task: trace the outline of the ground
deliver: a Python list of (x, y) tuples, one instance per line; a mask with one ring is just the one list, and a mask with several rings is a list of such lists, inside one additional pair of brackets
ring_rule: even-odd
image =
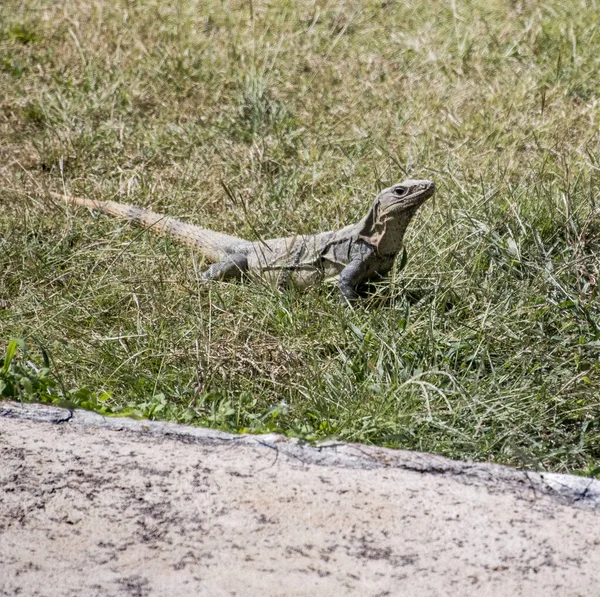
[(595, 591), (600, 580), (600, 540), (597, 533), (600, 510), (600, 481), (562, 475), (526, 473), (499, 466), (456, 462), (438, 456), (355, 445), (333, 444), (313, 448), (279, 436), (241, 436), (169, 424), (106, 418), (89, 412), (0, 402), (0, 546), (0, 594), (44, 597), (133, 595), (290, 596), (338, 595), (367, 597), (401, 595), (414, 597), (527, 596), (586, 597)]
[[(449, 457), (501, 463), (540, 471), (600, 473), (600, 303), (598, 299), (600, 232), (598, 213), (600, 15), (595, 0), (442, 0), (435, 2), (400, 0), (279, 1), (259, 0), (3, 0), (0, 4), (0, 353), (8, 353), (11, 337), (26, 342), (0, 376), (0, 395), (19, 400), (48, 400), (113, 413), (206, 426), (233, 432), (278, 432), (308, 440), (332, 439), (439, 453)], [(420, 210), (407, 232), (406, 257), (354, 310), (340, 308), (334, 286), (316, 287), (305, 293), (281, 292), (261, 284), (208, 284), (200, 276), (208, 264), (200, 254), (122, 222), (50, 199), (50, 190), (129, 203), (251, 240), (335, 229), (363, 218), (378, 191), (408, 177), (434, 180), (437, 194)]]

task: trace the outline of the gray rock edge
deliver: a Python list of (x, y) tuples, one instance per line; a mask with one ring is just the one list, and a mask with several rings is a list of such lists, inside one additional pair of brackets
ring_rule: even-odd
[(466, 484), (484, 486), (489, 492), (508, 492), (525, 489), (533, 495), (545, 495), (565, 505), (589, 509), (600, 509), (600, 480), (564, 474), (523, 471), (495, 464), (458, 461), (433, 454), (339, 442), (327, 442), (314, 445), (278, 434), (254, 435), (237, 435), (207, 428), (194, 427), (172, 423), (103, 416), (97, 413), (83, 410), (72, 410), (41, 404), (0, 401), (0, 416), (12, 419), (69, 426), (76, 429), (90, 429), (99, 428), (136, 434), (140, 436), (162, 438), (207, 445), (219, 443), (274, 450), (276, 458), (283, 456), (305, 466), (319, 466), (352, 469), (400, 469), (454, 478)]

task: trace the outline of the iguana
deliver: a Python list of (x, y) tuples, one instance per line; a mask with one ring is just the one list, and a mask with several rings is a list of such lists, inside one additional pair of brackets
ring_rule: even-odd
[(53, 197), (116, 216), (169, 236), (180, 242), (197, 249), (213, 263), (202, 276), (205, 280), (238, 280), (246, 273), (255, 274), (281, 285), (291, 283), (302, 290), (323, 280), (337, 277), (343, 303), (359, 297), (357, 289), (362, 282), (386, 275), (392, 267), (395, 258), (402, 248), (402, 242), (407, 227), (417, 210), (435, 191), (435, 184), (428, 180), (407, 180), (382, 191), (373, 202), (367, 215), (358, 222), (337, 230), (307, 236), (301, 235), (266, 240), (250, 241), (193, 225), (142, 208), (110, 201), (99, 201), (52, 193)]

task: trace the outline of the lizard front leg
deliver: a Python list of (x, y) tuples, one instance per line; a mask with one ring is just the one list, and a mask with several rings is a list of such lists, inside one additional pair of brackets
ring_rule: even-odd
[(342, 296), (340, 298), (342, 305), (348, 305), (352, 301), (358, 298), (359, 294), (356, 289), (363, 281), (370, 277), (374, 270), (375, 262), (377, 258), (375, 248), (367, 243), (359, 241), (353, 244), (351, 251), (351, 260), (347, 266), (342, 270), (339, 277), (338, 286)]
[(248, 261), (246, 256), (240, 253), (230, 255), (223, 261), (212, 264), (202, 275), (202, 279), (207, 280), (227, 281), (228, 280), (240, 280), (243, 274), (248, 271)]

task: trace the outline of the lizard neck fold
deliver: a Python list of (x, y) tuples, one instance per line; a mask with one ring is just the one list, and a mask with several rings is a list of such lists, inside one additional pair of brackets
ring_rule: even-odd
[(398, 253), (402, 247), (403, 238), (407, 227), (411, 220), (417, 208), (413, 207), (392, 213), (384, 213), (381, 209), (379, 199), (375, 199), (368, 213), (359, 224), (358, 238), (363, 240), (375, 248), (380, 255), (394, 255)]

